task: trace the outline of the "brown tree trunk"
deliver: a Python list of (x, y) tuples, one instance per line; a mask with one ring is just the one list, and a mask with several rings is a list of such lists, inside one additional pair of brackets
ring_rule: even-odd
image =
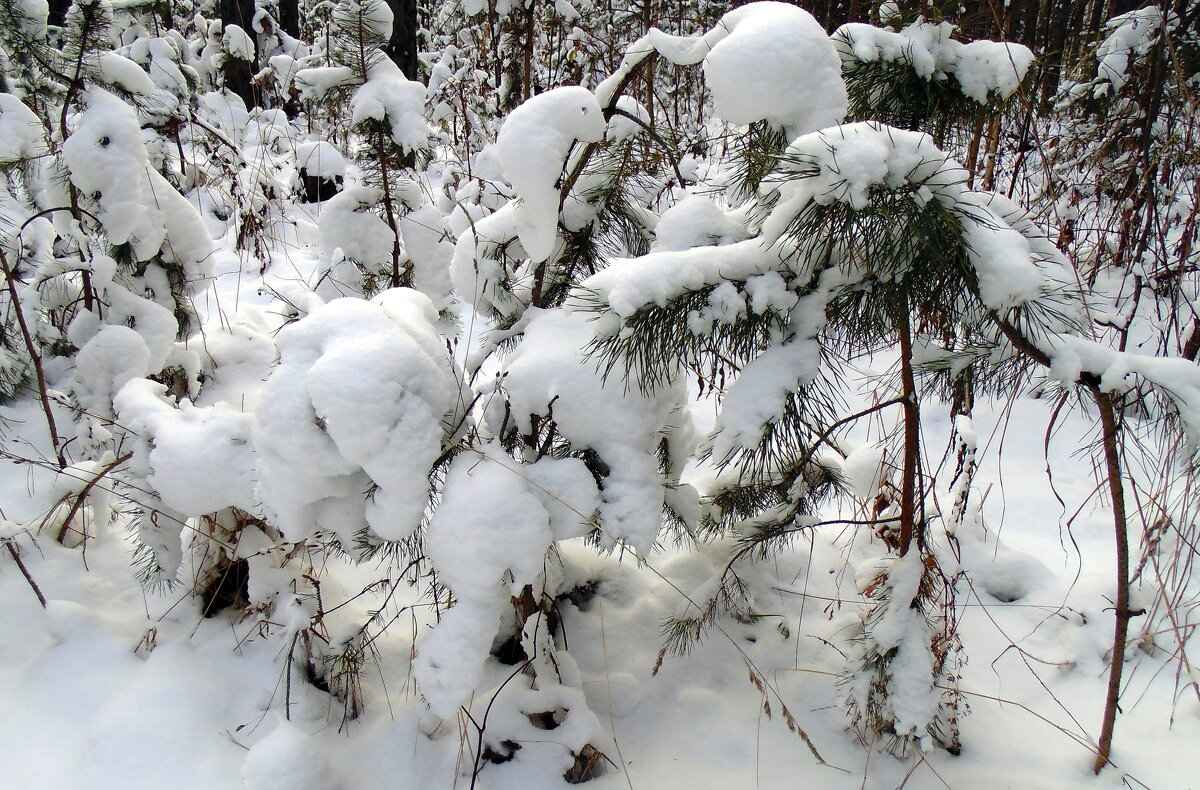
[(1119, 707), (1119, 698), (1129, 624), (1133, 614), (1129, 608), (1129, 553), (1127, 523), (1117, 439), (1118, 429), (1111, 395), (1093, 384), (1092, 389), (1100, 414), (1103, 432), (1102, 436), (1110, 495), (1113, 510), (1116, 542), (1117, 584), (1115, 603), (1115, 617), (1112, 659), (1103, 720), (1097, 755), (1093, 768), (1097, 774), (1109, 763), (1116, 718)]
[(918, 517), (919, 502), (918, 485), (920, 456), (919, 411), (912, 360), (913, 356), (910, 319), (907, 309), (903, 309), (897, 323), (897, 333), (899, 337), (901, 374), (901, 393), (903, 413), (903, 448), (900, 528), (898, 556), (906, 556), (915, 536), (920, 546), (924, 541), (923, 530), (923, 520)]

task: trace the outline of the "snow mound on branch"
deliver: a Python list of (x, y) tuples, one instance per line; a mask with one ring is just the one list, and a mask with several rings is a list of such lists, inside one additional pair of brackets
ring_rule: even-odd
[(652, 248), (657, 251), (681, 250), (699, 246), (717, 246), (745, 239), (748, 233), (744, 225), (726, 214), (708, 197), (693, 195), (685, 198), (662, 214), (655, 228), (655, 242)]
[(167, 387), (147, 379), (136, 379), (125, 385), (114, 399), (115, 410), (121, 423), (137, 433), (134, 466), (141, 467), (147, 480), (167, 507), (187, 516), (199, 516), (232, 506), (247, 510), (254, 509), (254, 457), (251, 442), (252, 416), (237, 411), (224, 402), (200, 409), (184, 399), (177, 409), (166, 396)]
[(15, 96), (9, 93), (0, 93), (0, 166), (31, 159), (46, 153), (47, 148), (43, 133), (44, 129), (35, 114)]
[[(621, 319), (630, 318), (642, 308), (651, 305), (664, 307), (672, 300), (688, 293), (730, 281), (745, 281), (785, 267), (781, 251), (771, 239), (751, 238), (720, 246), (700, 246), (677, 250), (656, 250), (637, 258), (613, 260), (608, 267), (589, 277), (572, 290), (568, 308), (572, 310), (593, 310), (599, 307)], [(715, 321), (733, 320), (745, 310), (732, 300), (721, 300), (729, 291), (715, 292), (711, 310), (698, 316), (697, 328)], [(620, 322), (601, 319), (593, 327), (598, 337), (609, 337), (621, 329)]]
[[(87, 196), (98, 195), (98, 217), (111, 243), (117, 245), (127, 243), (139, 231), (151, 225), (146, 216), (152, 209), (143, 198), (148, 187), (145, 169), (148, 159), (137, 116), (127, 104), (106, 91), (92, 88), (85, 97), (86, 108), (76, 129), (62, 147), (62, 154), (69, 170), (72, 183)], [(160, 229), (156, 243), (141, 240), (139, 247), (157, 249), (163, 237)]]
[(351, 0), (345, 3), (345, 10), (339, 9), (339, 12), (351, 17), (356, 23), (361, 22), (366, 32), (386, 41), (391, 38), (394, 22), (394, 14), (390, 5), (382, 0)]
[(325, 140), (302, 142), (296, 148), (296, 161), (298, 169), (303, 170), (308, 176), (330, 179), (344, 176), (346, 169), (346, 161), (344, 156), (332, 145)]
[(105, 325), (81, 348), (76, 357), (72, 389), (81, 407), (94, 414), (105, 415), (110, 412), (114, 395), (128, 382), (152, 373), (150, 362), (151, 354), (144, 339), (135, 330), (119, 325)]
[[(86, 108), (76, 129), (62, 147), (62, 154), (72, 182), (83, 194), (97, 202), (96, 215), (110, 243), (116, 245), (129, 244), (136, 261), (147, 261), (158, 255), (165, 263), (178, 265), (185, 281), (197, 280), (209, 274), (212, 239), (196, 209), (151, 166), (137, 117), (129, 105), (104, 90), (92, 89), (86, 95)], [(171, 309), (175, 308), (165, 276), (159, 281), (150, 281), (155, 275), (148, 271), (143, 277), (156, 302)]]
[(366, 82), (355, 93), (351, 101), (351, 124), (356, 125), (369, 119), (388, 124), (392, 141), (406, 152), (414, 152), (427, 146), (429, 133), (424, 114), (426, 91), (421, 83), (407, 79), (397, 65), (388, 58), (382, 58), (370, 68)]
[(99, 56), (99, 79), (106, 84), (119, 88), (142, 97), (147, 97), (153, 94), (156, 87), (153, 81), (138, 63), (121, 55), (107, 51)]
[(379, 273), (390, 271), (394, 238), (392, 231), (381, 217), (370, 210), (382, 200), (382, 191), (373, 187), (355, 185), (347, 188), (324, 203), (318, 222), (320, 238), (320, 251), (323, 259), (331, 260), (337, 250), (341, 250), (343, 256), (360, 264), (369, 271)]
[(600, 107), (592, 93), (584, 88), (571, 86), (557, 88), (532, 98), (513, 111), (504, 122), (497, 140), (496, 148), (505, 176), (521, 199), (515, 210), (515, 225), (522, 244), (533, 261), (542, 262), (552, 254), (557, 234), (559, 207), (559, 191), (556, 184), (574, 140), (597, 142), (603, 138), (606, 126)]
[(780, 2), (754, 2), (728, 12), (712, 30), (700, 37), (675, 37), (653, 28), (646, 38), (666, 59), (678, 65), (689, 65), (702, 61), (707, 84), (712, 93), (716, 114), (728, 122), (745, 125), (762, 119), (785, 129), (790, 137), (838, 123), (846, 115), (847, 101), (838, 55), (823, 28), (809, 13), (795, 6)]
[(520, 301), (504, 287), (509, 276), (505, 266), (505, 245), (517, 237), (515, 214), (518, 205), (514, 200), (466, 228), (459, 236), (450, 265), (450, 276), (454, 289), (460, 294), (468, 295), (478, 313), (495, 315), (519, 314), (523, 307)]
[(255, 445), (258, 452), (262, 499), (290, 540), (300, 540), (319, 529), (331, 530), (349, 544), (357, 531), (368, 525), (383, 539), (402, 539), (412, 533), (423, 515), (428, 497), (428, 473), (460, 422), (464, 398), (460, 385), (461, 376), (433, 327), (438, 315), (427, 297), (409, 289), (391, 289), (368, 301), (357, 299), (336, 299), (279, 332), (280, 364), (271, 377), (258, 405)]
[(840, 27), (833, 35), (833, 41), (843, 64), (882, 62), (906, 65), (924, 80), (940, 82), (952, 76), (956, 79), (963, 94), (981, 104), (986, 103), (993, 95), (1005, 100), (1014, 93), (1023, 81), (1034, 59), (1033, 53), (1021, 44), (981, 40), (964, 44), (951, 38), (956, 29), (950, 22), (934, 23), (921, 21), (912, 24), (897, 32), (862, 23), (849, 23)]
[(860, 211), (870, 203), (872, 187), (895, 189), (920, 184), (927, 199), (940, 195), (953, 199), (965, 189), (967, 172), (937, 147), (929, 135), (894, 128), (870, 122), (861, 122), (813, 133), (796, 139), (787, 149), (784, 170), (789, 179), (780, 186), (781, 197), (789, 202), (805, 203), (811, 200), (823, 205), (843, 202)]
[[(1128, 68), (1132, 59), (1146, 54), (1157, 40), (1163, 21), (1161, 10), (1153, 5), (1114, 17), (1105, 24), (1105, 29), (1111, 32), (1096, 50), (1095, 56), (1099, 62), (1097, 76), (1099, 80), (1110, 83), (1114, 91), (1119, 91), (1129, 79)], [(1097, 88), (1098, 92), (1103, 93), (1103, 88)]]
[(584, 535), (591, 529), (588, 520), (600, 504), (595, 482), (581, 460), (545, 458), (531, 465), (522, 465), (489, 446), (479, 453), (465, 453), (454, 461), (447, 476), (442, 502), (433, 516), (426, 539), (426, 550), (442, 581), (453, 591), (458, 602), (421, 644), (414, 668), (421, 689), (436, 715), (450, 717), (478, 686), (491, 644), (499, 626), (501, 607), (510, 595), (519, 595), (524, 586), (535, 583), (544, 566), (546, 552), (553, 541)]
[(608, 468), (601, 494), (600, 522), (609, 540), (624, 539), (641, 553), (648, 552), (657, 537), (661, 523), (665, 481), (659, 470), (657, 451), (660, 440), (686, 434), (689, 424), (674, 408), (684, 398), (678, 386), (666, 386), (650, 395), (628, 388), (615, 376), (606, 381), (602, 371), (587, 356), (587, 348), (595, 337), (589, 321), (582, 315), (546, 311), (533, 317), (526, 329), (524, 340), (506, 364), (503, 385), (517, 430), (527, 434), (532, 430), (531, 415), (552, 415), (559, 433), (577, 450), (593, 449)]
[(966, 185), (966, 170), (937, 147), (929, 136), (865, 121), (815, 133), (796, 139), (788, 149), (784, 172), (796, 175), (779, 185), (781, 204), (764, 224), (764, 234), (782, 234), (796, 212), (811, 201), (820, 204), (847, 203), (859, 211), (869, 205), (872, 188), (916, 188), (912, 195), (918, 201), (936, 200), (955, 213), (960, 221), (967, 251), (979, 280), (979, 296), (987, 307), (1002, 313), (1060, 290), (1069, 282), (1068, 265), (1059, 253), (1039, 235), (1015, 204), (999, 195), (970, 191)]
[(253, 63), (255, 55), (255, 46), (253, 40), (247, 32), (239, 26), (234, 24), (227, 24), (224, 29), (223, 44), (226, 51), (231, 57)]

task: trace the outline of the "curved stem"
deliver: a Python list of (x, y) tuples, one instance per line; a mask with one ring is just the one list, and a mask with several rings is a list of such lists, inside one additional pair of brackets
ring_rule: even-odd
[(1118, 445), (1118, 427), (1111, 395), (1093, 384), (1090, 388), (1095, 398), (1100, 414), (1103, 433), (1102, 438), (1114, 521), (1116, 544), (1117, 585), (1115, 604), (1115, 617), (1112, 659), (1103, 720), (1096, 759), (1092, 769), (1098, 774), (1109, 762), (1116, 717), (1119, 710), (1119, 697), (1129, 624), (1133, 614), (1129, 608), (1129, 553), (1127, 521)]
[(39, 397), (42, 405), (56, 458), (60, 469), (67, 468), (62, 445), (49, 399), (43, 367), (22, 309), (15, 284), (15, 277), (8, 263), (6, 255), (0, 249), (0, 262), (25, 346), (35, 372)]

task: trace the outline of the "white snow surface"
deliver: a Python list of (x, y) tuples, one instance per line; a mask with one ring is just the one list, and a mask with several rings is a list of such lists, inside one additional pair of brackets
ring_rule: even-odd
[[(413, 533), (426, 507), (428, 494), (427, 474), (459, 420), (465, 403), (460, 387), (461, 377), (433, 328), (438, 315), (426, 296), (407, 289), (392, 289), (367, 302), (354, 298), (336, 299), (279, 333), (280, 360), (260, 399), (254, 434), (263, 504), (277, 516), (279, 525), (292, 541), (303, 539), (318, 529), (330, 530), (351, 543), (355, 532), (368, 525), (382, 538), (401, 539)], [(373, 488), (369, 502), (361, 495)]]
[(822, 27), (804, 9), (782, 2), (753, 2), (728, 12), (712, 30), (700, 37), (676, 37), (652, 28), (645, 40), (673, 64), (688, 65), (701, 62), (717, 115), (732, 124), (747, 124), (763, 119), (784, 128), (791, 137), (841, 122), (846, 113), (847, 101), (837, 53)]
[(578, 450), (595, 450), (611, 470), (601, 491), (600, 524), (608, 541), (623, 539), (641, 553), (647, 553), (659, 535), (664, 490), (656, 456), (659, 440), (675, 433), (686, 435), (689, 427), (684, 416), (674, 412), (682, 397), (681, 387), (665, 387), (650, 396), (628, 388), (615, 376), (607, 378), (586, 355), (586, 348), (595, 335), (586, 317), (547, 310), (534, 316), (525, 329), (525, 340), (504, 364), (503, 384), (518, 430), (526, 434), (531, 428), (531, 416), (552, 414), (561, 434)]
[(964, 43), (950, 38), (957, 29), (949, 22), (933, 23), (921, 19), (896, 32), (863, 23), (849, 23), (839, 27), (832, 37), (843, 64), (881, 62), (904, 64), (925, 80), (940, 82), (953, 75), (964, 94), (982, 105), (993, 98), (1006, 99), (1014, 93), (1023, 81), (1034, 60), (1033, 52), (1021, 44), (980, 40)]
[(591, 91), (578, 87), (562, 87), (534, 96), (512, 112), (506, 119), (497, 138), (496, 149), (506, 178), (520, 198), (514, 213), (516, 229), (527, 252), (534, 262), (542, 262), (552, 254), (556, 240), (559, 209), (559, 190), (555, 185), (573, 141), (596, 142), (602, 139), (606, 127), (600, 107)]
[(1129, 79), (1128, 69), (1134, 59), (1147, 53), (1157, 39), (1163, 24), (1162, 12), (1158, 7), (1152, 5), (1113, 17), (1104, 26), (1110, 33), (1096, 49), (1095, 56), (1098, 61), (1097, 78), (1110, 84), (1113, 91), (1119, 91)]

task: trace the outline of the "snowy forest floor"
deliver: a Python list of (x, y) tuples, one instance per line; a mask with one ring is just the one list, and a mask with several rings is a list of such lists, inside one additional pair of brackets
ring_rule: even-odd
[[(748, 566), (746, 577), (763, 616), (748, 624), (724, 619), (688, 657), (667, 656), (656, 674), (662, 623), (728, 557), (718, 546), (684, 551), (665, 546), (641, 565), (628, 555), (601, 556), (578, 540), (560, 546), (565, 573), (596, 592), (562, 605), (563, 635), (607, 739), (596, 744), (611, 761), (590, 788), (1034, 788), (1200, 787), (1200, 702), (1173, 658), (1173, 635), (1161, 634), (1128, 665), (1114, 753), (1116, 766), (1095, 777), (1090, 770), (1102, 710), (1112, 629), (1112, 525), (1093, 471), (1091, 419), (1078, 415), (1061, 420), (1044, 453), (1050, 404), (1024, 398), (1007, 405), (981, 404), (974, 413), (982, 459), (975, 487), (986, 494), (982, 529), (958, 536), (969, 583), (958, 590), (965, 660), (962, 688), (971, 713), (962, 720), (962, 755), (938, 751), (905, 762), (861, 745), (847, 728), (835, 681), (846, 663), (838, 646), (860, 609), (852, 570), (844, 560), (845, 531), (829, 525), (770, 561)], [(396, 620), (376, 642), (380, 661), (363, 676), (364, 713), (343, 725), (341, 704), (285, 670), (288, 646), (271, 627), (223, 613), (205, 619), (185, 587), (160, 594), (143, 591), (130, 570), (132, 546), (120, 517), (88, 539), (85, 551), (63, 547), (47, 534), (21, 537), (24, 562), (50, 604), (44, 611), (8, 556), (0, 564), (0, 738), (5, 747), (0, 786), (11, 788), (129, 788), (199, 790), (242, 787), (302, 790), (435, 790), (457, 788), (532, 790), (566, 786), (529, 740), (505, 763), (485, 764), (472, 785), (476, 731), (466, 718), (439, 722), (427, 711), (409, 672), (414, 640), (435, 620), (429, 604), (402, 584), (389, 606)], [(218, 260), (212, 290), (196, 301), (209, 320), (272, 321), (271, 295), (313, 265), (303, 221), (263, 280), (228, 253)], [(54, 472), (35, 463), (5, 463), (0, 469), (1, 514), (11, 523), (35, 523), (54, 501)], [(354, 565), (332, 558), (321, 583), (327, 610), (342, 602), (359, 618), (381, 605), (381, 595), (356, 596), (357, 590), (390, 574), (383, 564)], [(32, 400), (1, 408), (8, 453), (47, 458), (41, 414)], [(934, 405), (922, 412), (927, 448), (943, 448), (949, 431), (948, 408)], [(785, 722), (785, 706), (828, 763), (822, 767)], [(236, 403), (239, 376), (257, 376), (250, 362), (243, 371), (229, 370), (220, 397)], [(491, 662), (483, 689), (501, 685), (514, 668)], [(471, 706), (477, 718), (489, 707), (486, 698)]]

